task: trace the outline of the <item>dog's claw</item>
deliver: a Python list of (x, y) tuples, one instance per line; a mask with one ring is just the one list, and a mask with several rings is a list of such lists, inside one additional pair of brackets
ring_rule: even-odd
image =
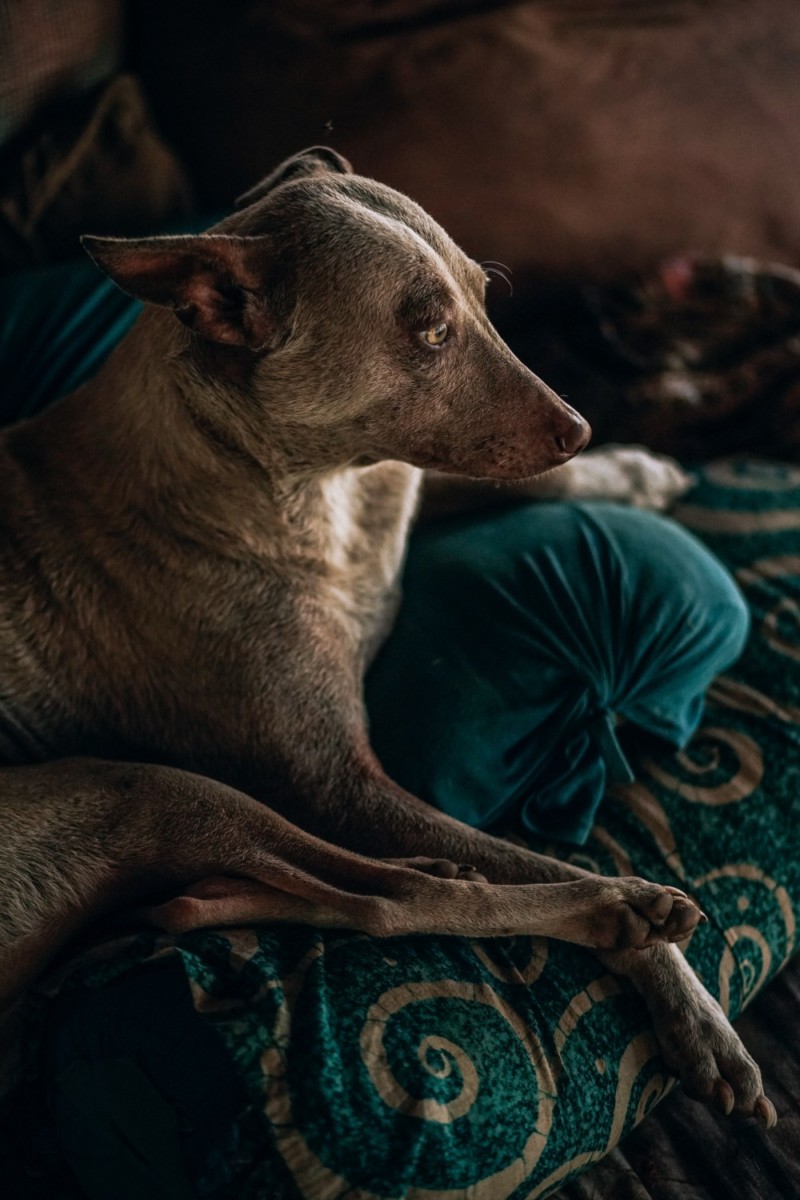
[(757, 1099), (754, 1108), (754, 1115), (759, 1122), (764, 1128), (769, 1129), (773, 1128), (777, 1123), (778, 1117), (776, 1109), (770, 1100), (764, 1094)]
[(735, 1104), (735, 1094), (729, 1084), (724, 1080), (720, 1079), (717, 1083), (714, 1092), (714, 1099), (717, 1106), (724, 1116), (728, 1116), (733, 1112)]
[(460, 864), (447, 859), (437, 859), (420, 856), (419, 857), (390, 859), (383, 860), (393, 865), (409, 868), (437, 878), (456, 881), (481, 882), (487, 882), (486, 877), (470, 864)]

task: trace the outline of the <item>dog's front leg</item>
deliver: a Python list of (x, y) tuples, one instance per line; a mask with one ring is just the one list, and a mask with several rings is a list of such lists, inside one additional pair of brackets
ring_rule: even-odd
[[(509, 887), (513, 903), (542, 904), (542, 915), (552, 920), (551, 935), (598, 946), (590, 931), (595, 920), (608, 930), (611, 913), (615, 911), (619, 922), (619, 893), (614, 897), (603, 888), (609, 884), (637, 887), (644, 882), (633, 879), (602, 880), (566, 863), (535, 854), (466, 827), (406, 794), (373, 767), (365, 773), (356, 789), (352, 772), (347, 787), (348, 803), (322, 804), (314, 812), (315, 826), (333, 839), (365, 852), (413, 855), (428, 852), (463, 861), (466, 857), (494, 882), (515, 884), (541, 880), (539, 888)], [(717, 1104), (725, 1113), (734, 1111), (754, 1115), (768, 1127), (776, 1122), (775, 1110), (764, 1094), (760, 1071), (722, 1011), (691, 970), (676, 945), (652, 944), (643, 949), (599, 950), (599, 957), (611, 971), (629, 979), (646, 1001), (665, 1062), (693, 1097)], [(564, 903), (559, 913), (546, 908), (560, 892)], [(636, 901), (629, 894), (624, 903), (640, 916)], [(574, 921), (571, 932), (564, 934), (566, 922)]]
[[(635, 909), (636, 898), (649, 903), (652, 897), (639, 891), (640, 880), (602, 880), (571, 866), (516, 849), (445, 819), (439, 843), (455, 854), (462, 848), (512, 886), (450, 880), (366, 858), (318, 840), (242, 793), (204, 777), (173, 769), (72, 759), (43, 766), (6, 769), (0, 773), (0, 808), (5, 832), (0, 853), (0, 1089), (13, 1078), (16, 1015), (24, 988), (73, 934), (104, 912), (166, 890), (174, 898), (147, 911), (151, 922), (173, 931), (219, 924), (289, 920), (360, 929), (375, 935), (443, 932), (485, 936), (508, 933), (546, 933), (586, 942), (600, 913), (600, 930), (608, 934), (610, 909), (630, 945), (630, 931), (649, 927)], [(608, 967), (630, 977), (648, 1002), (665, 1057), (694, 1093), (755, 1113), (770, 1124), (775, 1114), (762, 1092), (759, 1073), (716, 1005), (668, 947), (605, 956)], [(384, 787), (361, 796), (384, 804), (392, 849), (420, 849), (417, 837), (397, 838), (398, 830), (418, 824), (431, 850), (438, 828), (426, 822), (425, 805), (406, 797), (406, 816), (397, 818), (397, 795)], [(659, 888), (673, 910), (681, 898)], [(513, 882), (527, 878), (555, 881), (530, 886)], [(382, 825), (380, 810), (371, 814)]]
[(311, 786), (307, 784), (284, 810), (285, 814), (327, 841), (359, 853), (413, 867), (425, 874), (431, 861), (436, 871), (438, 860), (471, 866), (493, 884), (527, 885), (528, 890), (517, 898), (526, 906), (518, 913), (518, 923), (530, 931), (534, 923), (539, 933), (591, 947), (621, 948), (682, 939), (703, 917), (696, 905), (680, 891), (634, 877), (611, 879), (590, 873), (508, 843), (462, 823), (414, 797), (389, 778), (365, 746), (355, 748), (348, 755), (342, 733), (338, 761), (324, 763), (324, 777)]
[(666, 911), (656, 936), (679, 936), (680, 916), (693, 925), (697, 910), (679, 895), (640, 881), (606, 881), (593, 877), (559, 884), (503, 886), (480, 882), (474, 869), (464, 873), (470, 879), (440, 878), (444, 862), (386, 863), (332, 845), (296, 827), (262, 803), (215, 780), (172, 768), (75, 758), (45, 765), (3, 769), (0, 773), (0, 813), (4, 834), (0, 848), (0, 1026), (9, 1038), (10, 1018), (25, 990), (54, 954), (87, 924), (109, 912), (139, 903), (133, 918), (173, 932), (216, 925), (289, 921), (360, 930), (378, 937), (422, 932), (471, 935), (547, 934), (597, 945), (645, 944), (653, 933), (650, 921), (633, 908), (634, 901), (654, 919), (659, 901)]
[[(0, 773), (0, 818), (4, 832), (0, 852), (0, 1006), (18, 995), (54, 953), (87, 923), (122, 906), (146, 903), (149, 921), (173, 930), (246, 921), (294, 921), (356, 929), (379, 936), (442, 932), (471, 935), (547, 934), (595, 946), (644, 945), (654, 938), (680, 936), (697, 922), (697, 909), (680, 893), (638, 881), (613, 881), (595, 877), (538, 886), (533, 868), (518, 886), (504, 887), (482, 881), (473, 867), (463, 872), (438, 858), (385, 863), (330, 843), (294, 825), (263, 803), (218, 781), (172, 768), (75, 758), (37, 766), (2, 769)], [(170, 898), (158, 906), (159, 894)]]
[(768, 1129), (776, 1124), (777, 1116), (774, 1106), (764, 1094), (760, 1071), (718, 1004), (695, 975), (677, 946), (657, 945), (643, 951), (599, 952), (600, 959), (613, 972), (628, 978), (643, 997), (653, 1022), (662, 1056), (669, 1069), (679, 1078), (684, 1089), (692, 1098), (713, 1104), (727, 1116), (733, 1112), (756, 1116)]

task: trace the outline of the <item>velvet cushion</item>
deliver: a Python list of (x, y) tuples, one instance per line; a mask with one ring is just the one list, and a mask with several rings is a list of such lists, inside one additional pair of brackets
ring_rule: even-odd
[(676, 251), (737, 252), (797, 262), (800, 254), (800, 73), (800, 10), (792, 0), (519, 0), (492, 4), (471, 0), (452, 6), (425, 0), (331, 4), (317, 0), (239, 3), (142, 0), (132, 8), (132, 55), (165, 130), (181, 152), (206, 203), (225, 204), (271, 169), (276, 161), (308, 144), (327, 142), (351, 158), (357, 170), (406, 191), (430, 211), (472, 256), (503, 261), (519, 276), (524, 270), (587, 278), (647, 264)]
[(367, 675), (365, 690), (372, 745), (388, 774), (413, 794), (470, 825), (483, 829), (513, 817), (524, 831), (578, 844), (585, 843), (610, 780), (630, 782), (631, 770), (616, 736), (620, 717), (630, 738), (643, 729), (682, 749), (700, 724), (705, 693), (713, 678), (738, 659), (749, 629), (747, 607), (729, 575), (699, 541), (664, 516), (613, 503), (516, 504), (504, 510), (434, 522), (413, 531), (403, 579), (403, 601), (393, 628)]
[(155, 128), (137, 79), (123, 75), (84, 96), (64, 100), (43, 129), (34, 132), (8, 156), (0, 185), (0, 272), (80, 254), (79, 237), (85, 233), (122, 236), (159, 232), (166, 223), (188, 215), (192, 197), (182, 168)]

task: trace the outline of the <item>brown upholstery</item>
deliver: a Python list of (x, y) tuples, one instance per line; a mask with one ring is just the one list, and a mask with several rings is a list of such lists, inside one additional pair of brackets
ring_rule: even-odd
[(800, 9), (794, 0), (549, 0), (442, 3), (437, 0), (344, 0), (279, 0), (257, 3), (140, 0), (132, 9), (135, 56), (165, 129), (180, 150), (207, 204), (223, 204), (259, 178), (281, 157), (309, 143), (329, 142), (352, 159), (357, 169), (411, 193), (475, 257), (506, 262), (514, 271), (592, 276), (650, 263), (677, 250), (729, 251), (800, 262)]
[(184, 171), (153, 126), (148, 107), (135, 78), (124, 75), (79, 98), (63, 102), (46, 127), (30, 137), (0, 177), (0, 272), (79, 254), (80, 234), (136, 235), (161, 230), (166, 223), (185, 217), (190, 211), (191, 195)]

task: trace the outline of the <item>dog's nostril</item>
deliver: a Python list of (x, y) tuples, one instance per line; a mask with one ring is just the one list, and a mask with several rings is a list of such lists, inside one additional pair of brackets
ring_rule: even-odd
[(591, 432), (587, 423), (576, 414), (576, 418), (572, 420), (566, 430), (555, 437), (556, 446), (561, 454), (568, 455), (574, 455), (584, 448), (588, 442)]

